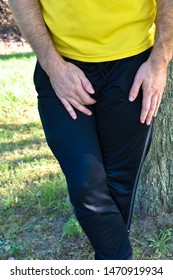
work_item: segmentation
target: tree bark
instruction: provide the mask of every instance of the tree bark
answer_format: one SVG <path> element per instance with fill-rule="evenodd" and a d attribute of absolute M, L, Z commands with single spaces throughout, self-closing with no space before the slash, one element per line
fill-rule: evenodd
<path fill-rule="evenodd" d="M 169 213 L 173 212 L 173 61 L 169 64 L 168 71 L 168 77 L 167 84 L 161 104 L 158 115 L 155 120 L 154 127 L 152 144 L 150 150 L 143 166 L 136 196 L 135 207 L 135 214 L 146 215 L 154 215 L 164 213 Z"/>

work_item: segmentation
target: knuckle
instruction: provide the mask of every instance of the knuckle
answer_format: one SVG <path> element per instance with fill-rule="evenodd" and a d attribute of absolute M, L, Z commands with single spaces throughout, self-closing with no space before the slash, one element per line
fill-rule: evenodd
<path fill-rule="evenodd" d="M 73 113 L 73 110 L 71 108 L 67 108 L 66 106 L 67 111 L 71 114 Z"/>
<path fill-rule="evenodd" d="M 72 91 L 68 91 L 67 93 L 67 97 L 70 98 L 74 97 L 73 96 L 73 92 Z"/>
<path fill-rule="evenodd" d="M 150 108 L 150 111 L 153 112 L 154 112 L 156 108 L 155 107 L 153 104 Z"/>
<path fill-rule="evenodd" d="M 76 85 L 74 90 L 76 91 L 74 92 L 81 93 L 82 91 L 82 89 L 80 85 Z"/>
<path fill-rule="evenodd" d="M 83 71 L 79 68 L 79 73 L 82 79 L 83 78 L 85 81 L 86 79 L 86 77 Z"/>
<path fill-rule="evenodd" d="M 89 87 L 90 86 L 90 82 L 86 79 L 84 79 L 83 83 L 85 87 Z"/>
<path fill-rule="evenodd" d="M 81 110 L 79 111 L 83 110 L 83 107 L 85 107 L 81 104 L 77 102 L 76 101 L 73 105 L 76 109 Z"/>
<path fill-rule="evenodd" d="M 155 112 L 155 107 L 152 107 L 150 110 L 152 113 Z"/>
<path fill-rule="evenodd" d="M 70 105 L 68 104 L 66 104 L 64 105 L 67 111 L 70 112 L 72 111 L 72 109 Z"/>
<path fill-rule="evenodd" d="M 67 106 L 68 102 L 65 98 L 61 97 L 59 97 L 60 100 L 65 107 Z"/>
<path fill-rule="evenodd" d="M 130 96 L 134 98 L 136 97 L 137 93 L 137 87 L 134 85 L 131 90 Z"/>
<path fill-rule="evenodd" d="M 146 106 L 143 106 L 143 112 L 148 112 L 149 109 L 148 106 L 144 105 Z"/>

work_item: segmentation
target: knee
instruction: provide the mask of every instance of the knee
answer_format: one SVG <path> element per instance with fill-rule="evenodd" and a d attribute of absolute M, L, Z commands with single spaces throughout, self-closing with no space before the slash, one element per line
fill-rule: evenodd
<path fill-rule="evenodd" d="M 77 207 L 85 209 L 90 209 L 97 206 L 102 203 L 104 202 L 101 198 L 101 197 L 107 188 L 106 187 L 106 175 L 105 171 L 103 167 L 98 161 L 94 160 L 88 162 L 88 160 L 87 159 L 87 164 L 81 163 L 80 168 L 77 172 L 73 172 L 72 176 L 71 177 L 68 181 L 69 192 L 71 201 L 74 207 Z"/>

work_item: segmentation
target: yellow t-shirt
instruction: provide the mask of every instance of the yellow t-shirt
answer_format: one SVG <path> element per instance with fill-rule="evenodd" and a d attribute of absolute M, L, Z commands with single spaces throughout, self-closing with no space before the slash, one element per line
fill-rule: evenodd
<path fill-rule="evenodd" d="M 77 60 L 89 62 L 98 62 L 115 60 L 131 56 L 139 53 L 149 48 L 154 44 L 155 26 L 154 22 L 156 15 L 156 0 L 72 0 L 40 0 L 42 10 L 45 22 L 48 27 L 56 48 L 61 55 L 67 57 Z"/>

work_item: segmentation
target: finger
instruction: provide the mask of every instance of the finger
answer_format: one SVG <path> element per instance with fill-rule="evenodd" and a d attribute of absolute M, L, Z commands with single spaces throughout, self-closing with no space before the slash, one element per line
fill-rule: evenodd
<path fill-rule="evenodd" d="M 158 113 L 159 106 L 157 104 L 156 109 L 154 113 L 153 117 L 156 117 Z"/>
<path fill-rule="evenodd" d="M 140 88 L 142 85 L 142 79 L 141 81 L 140 76 L 139 78 L 137 73 L 135 78 L 129 94 L 129 101 L 131 101 L 131 102 L 135 100 L 139 92 Z"/>
<path fill-rule="evenodd" d="M 73 108 L 69 102 L 65 99 L 64 98 L 60 98 L 61 101 L 65 108 L 68 112 L 70 115 L 74 120 L 77 119 L 77 116 Z"/>
<path fill-rule="evenodd" d="M 160 95 L 157 101 L 156 109 L 154 113 L 154 117 L 156 117 L 158 112 L 159 107 L 161 102 L 161 97 Z"/>
<path fill-rule="evenodd" d="M 158 106 L 155 111 L 154 116 L 155 118 L 157 116 L 158 112 L 159 106 Z"/>
<path fill-rule="evenodd" d="M 143 95 L 142 106 L 142 108 L 140 118 L 141 123 L 145 123 L 146 119 L 147 116 L 150 108 L 151 100 L 151 96 L 147 96 Z"/>
<path fill-rule="evenodd" d="M 87 105 L 91 105 L 96 103 L 96 100 L 90 97 L 90 95 L 83 89 L 82 85 L 77 85 L 75 89 L 76 97 L 74 95 L 74 99 L 77 101 L 80 101 L 78 100 L 80 97 L 81 102 L 79 102 L 79 103 Z"/>
<path fill-rule="evenodd" d="M 83 105 L 79 103 L 75 100 L 71 98 L 68 99 L 68 100 L 72 106 L 79 110 L 81 112 L 89 116 L 93 115 L 92 114 L 92 112 Z"/>
<path fill-rule="evenodd" d="M 62 97 L 61 95 L 61 98 L 68 101 L 69 99 L 70 98 L 76 100 L 77 102 L 82 104 L 83 105 L 85 104 L 84 100 L 81 97 L 81 93 L 84 92 L 84 94 L 89 96 L 84 90 L 82 87 L 83 86 L 72 86 L 74 87 L 70 89 L 72 90 L 66 92 Z"/>
<path fill-rule="evenodd" d="M 148 114 L 146 118 L 146 124 L 149 125 L 150 125 L 151 121 L 154 116 L 154 113 L 156 109 L 158 97 L 159 96 L 155 95 L 154 96 L 153 95 L 151 99 L 150 108 Z"/>
<path fill-rule="evenodd" d="M 94 94 L 95 92 L 95 91 L 90 81 L 86 78 L 85 74 L 81 71 L 80 74 L 79 78 L 83 87 L 85 90 L 86 91 L 91 94 Z"/>
<path fill-rule="evenodd" d="M 80 95 L 80 93 L 79 95 L 76 91 L 75 93 L 75 88 L 73 91 L 67 93 L 69 94 L 66 94 L 65 99 L 69 101 L 69 99 L 73 99 L 77 101 L 79 103 L 83 105 L 84 105 L 84 103 Z"/>

